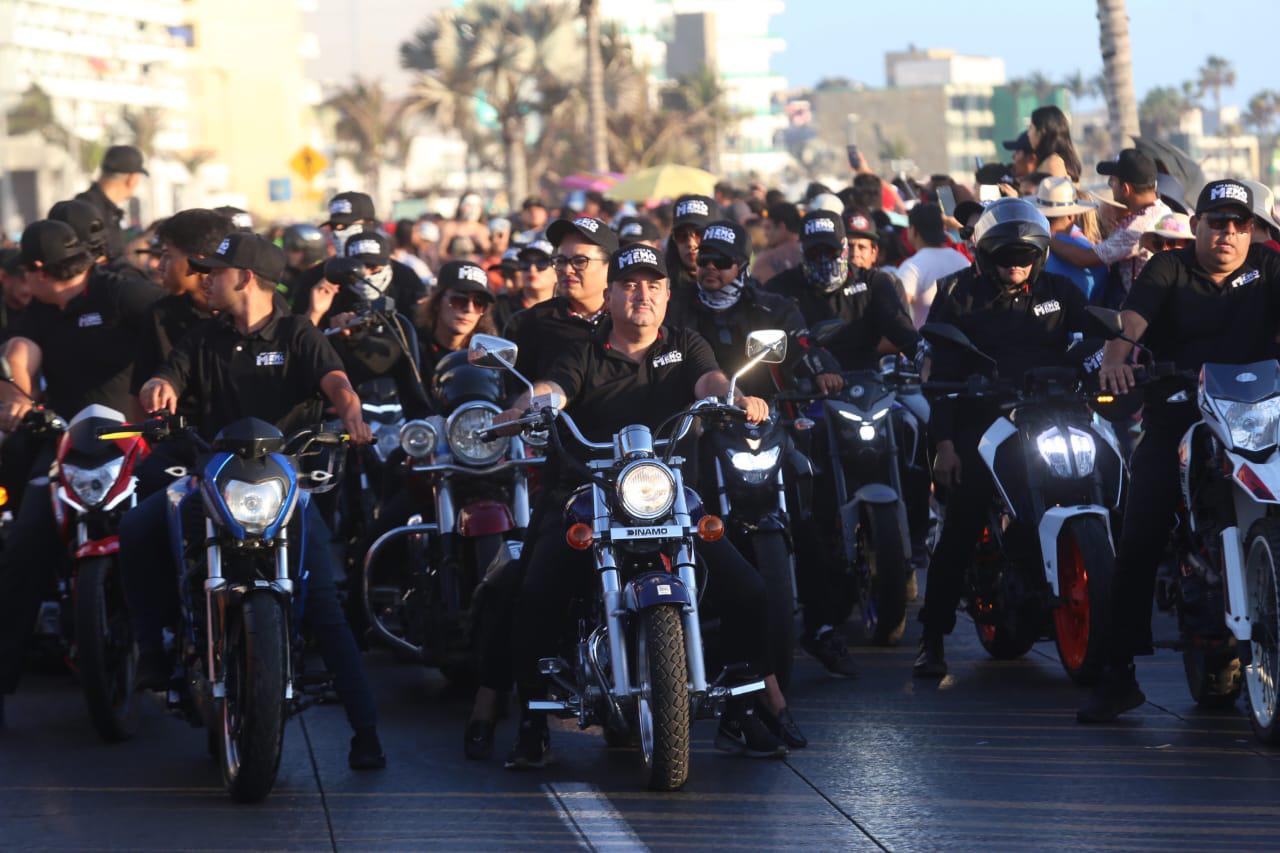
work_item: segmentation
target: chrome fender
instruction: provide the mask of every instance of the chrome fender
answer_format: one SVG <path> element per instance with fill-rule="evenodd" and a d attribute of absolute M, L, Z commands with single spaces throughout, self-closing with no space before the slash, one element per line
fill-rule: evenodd
<path fill-rule="evenodd" d="M 1059 595 L 1059 567 L 1057 561 L 1057 542 L 1062 529 L 1070 519 L 1084 515 L 1095 515 L 1101 517 L 1108 533 L 1108 539 L 1114 555 L 1115 549 L 1113 534 L 1110 527 L 1110 515 L 1107 509 L 1098 505 L 1079 505 L 1077 506 L 1057 506 L 1049 508 L 1040 520 L 1038 532 L 1046 580 L 1054 596 Z"/>

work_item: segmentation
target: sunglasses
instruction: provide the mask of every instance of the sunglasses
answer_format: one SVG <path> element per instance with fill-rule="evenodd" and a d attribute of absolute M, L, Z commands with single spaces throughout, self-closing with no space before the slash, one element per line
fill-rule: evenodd
<path fill-rule="evenodd" d="M 474 295 L 460 294 L 450 294 L 446 299 L 451 308 L 457 311 L 465 311 L 470 307 L 479 312 L 483 312 L 487 307 L 489 300 L 485 297 L 478 294 Z"/>
<path fill-rule="evenodd" d="M 1041 252 L 1033 247 L 1011 247 L 994 252 L 991 259 L 1000 267 L 1013 267 L 1030 266 L 1041 257 Z"/>
<path fill-rule="evenodd" d="M 548 258 L 525 261 L 522 265 L 524 269 L 535 269 L 539 271 L 544 271 L 553 266 L 553 260 Z"/>
<path fill-rule="evenodd" d="M 1244 231 L 1252 226 L 1252 216 L 1247 214 L 1228 212 L 1226 213 L 1209 213 L 1204 216 L 1205 221 L 1212 230 L 1219 231 L 1225 230 L 1229 223 L 1236 225 L 1236 231 Z"/>
<path fill-rule="evenodd" d="M 713 266 L 719 270 L 727 270 L 734 266 L 737 262 L 732 259 L 721 255 L 700 253 L 697 258 L 697 266 L 701 267 L 708 266 Z"/>
<path fill-rule="evenodd" d="M 1153 237 L 1151 243 L 1153 251 L 1175 250 L 1181 248 L 1190 241 L 1186 239 Z"/>
<path fill-rule="evenodd" d="M 550 259 L 550 262 L 556 271 L 564 271 L 569 265 L 576 271 L 580 273 L 584 271 L 590 263 L 594 261 L 605 262 L 603 258 L 578 255 L 570 257 L 562 255 L 557 255 Z"/>

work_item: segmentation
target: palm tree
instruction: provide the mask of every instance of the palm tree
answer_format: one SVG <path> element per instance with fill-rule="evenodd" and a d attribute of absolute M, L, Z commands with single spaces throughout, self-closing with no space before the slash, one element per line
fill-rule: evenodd
<path fill-rule="evenodd" d="M 1174 87 L 1156 87 L 1148 91 L 1139 107 L 1140 125 L 1141 132 L 1145 136 L 1162 137 L 1177 129 L 1183 116 L 1191 106 L 1183 93 Z"/>
<path fill-rule="evenodd" d="M 12 136 L 20 136 L 29 133 L 39 133 L 47 143 L 75 155 L 76 135 L 58 121 L 55 114 L 52 100 L 48 93 L 36 84 L 32 84 L 20 97 L 18 101 L 7 113 L 7 133 Z"/>
<path fill-rule="evenodd" d="M 1280 123 L 1280 90 L 1264 90 L 1255 94 L 1248 103 L 1244 121 L 1259 137 L 1262 163 L 1261 175 L 1269 184 L 1276 179 L 1272 165 L 1277 145 L 1278 127 Z"/>
<path fill-rule="evenodd" d="M 509 197 L 514 205 L 528 193 L 527 154 L 528 121 L 569 97 L 575 81 L 581 79 L 584 58 L 573 25 L 574 8 L 562 3 L 523 4 L 517 8 L 501 0 L 476 0 L 461 7 L 440 11 L 401 48 L 401 66 L 419 72 L 414 95 L 415 104 L 431 113 L 443 126 L 455 126 L 470 143 L 482 142 L 495 126 L 501 140 Z"/>
<path fill-rule="evenodd" d="M 1049 100 L 1057 85 L 1042 72 L 1036 71 L 1029 75 L 1026 81 L 1027 86 L 1033 91 L 1039 104 L 1043 105 Z"/>
<path fill-rule="evenodd" d="M 585 23 L 586 46 L 588 135 L 591 146 L 591 169 L 597 172 L 608 171 L 607 138 L 606 132 L 604 80 L 602 63 L 599 0 L 580 0 L 579 9 Z"/>
<path fill-rule="evenodd" d="M 321 105 L 333 111 L 336 117 L 335 134 L 345 156 L 349 157 L 357 170 L 364 176 L 371 194 L 376 198 L 380 195 L 383 165 L 403 165 L 410 137 L 409 121 L 418 105 L 412 98 L 391 98 L 379 81 L 367 82 L 357 78 L 350 86 L 333 92 Z"/>
<path fill-rule="evenodd" d="M 1134 93 L 1131 50 L 1129 39 L 1129 25 L 1125 0 L 1097 0 L 1097 16 L 1100 27 L 1100 45 L 1106 83 L 1106 92 L 1113 147 L 1118 150 L 1128 147 L 1129 138 L 1140 132 L 1136 98 Z"/>
<path fill-rule="evenodd" d="M 1196 83 L 1201 93 L 1210 93 L 1214 104 L 1215 122 L 1221 125 L 1222 90 L 1235 86 L 1236 77 L 1234 68 L 1228 59 L 1212 55 L 1206 58 L 1204 65 L 1198 70 L 1198 77 Z"/>
<path fill-rule="evenodd" d="M 680 78 L 675 86 L 664 94 L 664 105 L 681 113 L 686 132 L 699 143 L 702 149 L 704 165 L 710 173 L 717 175 L 721 174 L 720 153 L 722 136 L 730 133 L 738 118 L 727 103 L 727 91 L 713 69 L 704 67 L 699 72 Z"/>
<path fill-rule="evenodd" d="M 147 160 L 151 160 L 156 153 L 156 140 L 162 129 L 163 121 L 163 115 L 161 111 L 153 107 L 148 107 L 137 111 L 126 109 L 121 116 L 122 122 L 129 133 L 131 144 L 140 150 Z"/>

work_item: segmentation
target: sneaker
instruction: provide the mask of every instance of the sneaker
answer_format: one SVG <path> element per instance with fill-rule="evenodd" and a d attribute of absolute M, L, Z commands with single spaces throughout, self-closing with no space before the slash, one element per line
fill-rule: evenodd
<path fill-rule="evenodd" d="M 488 760 L 492 756 L 494 744 L 495 728 L 495 721 L 476 719 L 469 722 L 464 733 L 464 753 L 469 760 Z"/>
<path fill-rule="evenodd" d="M 349 767 L 354 770 L 368 770 L 385 768 L 387 763 L 376 730 L 372 728 L 358 730 L 352 739 L 348 759 Z"/>
<path fill-rule="evenodd" d="M 555 763 L 554 757 L 550 750 L 548 726 L 545 717 L 525 717 L 520 723 L 516 745 L 508 755 L 504 765 L 506 769 L 518 770 L 544 768 Z"/>
<path fill-rule="evenodd" d="M 927 633 L 921 638 L 917 657 L 913 665 L 913 673 L 915 677 L 928 678 L 941 678 L 947 674 L 948 668 L 944 654 L 944 642 L 942 634 L 931 634 Z"/>
<path fill-rule="evenodd" d="M 135 690 L 166 690 L 169 685 L 173 671 L 172 662 L 162 648 L 140 647 L 135 676 Z"/>
<path fill-rule="evenodd" d="M 757 758 L 784 758 L 788 753 L 787 746 L 771 732 L 753 709 L 749 708 L 738 714 L 727 714 L 721 719 L 714 743 L 715 748 L 722 751 Z"/>
<path fill-rule="evenodd" d="M 1083 724 L 1105 723 L 1113 721 L 1120 715 L 1141 706 L 1146 701 L 1146 697 L 1137 684 L 1133 666 L 1117 668 L 1108 667 L 1100 680 L 1094 688 L 1088 701 L 1077 711 L 1077 722 Z"/>
<path fill-rule="evenodd" d="M 858 673 L 852 656 L 842 636 L 832 626 L 823 626 L 816 634 L 804 637 L 801 642 L 802 647 L 812 657 L 819 661 L 830 674 L 840 677 L 856 677 Z"/>
<path fill-rule="evenodd" d="M 799 749 L 807 746 L 808 742 L 790 712 L 789 708 L 785 707 L 776 717 L 763 708 L 758 711 L 759 716 L 771 733 L 781 740 L 788 748 Z"/>

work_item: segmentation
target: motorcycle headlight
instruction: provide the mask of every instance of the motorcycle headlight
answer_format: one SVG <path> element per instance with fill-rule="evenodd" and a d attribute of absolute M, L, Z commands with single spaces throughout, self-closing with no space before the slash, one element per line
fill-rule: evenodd
<path fill-rule="evenodd" d="M 119 476 L 123 463 L 123 458 L 116 458 L 102 466 L 92 469 L 85 469 L 65 463 L 62 467 L 66 480 L 74 496 L 87 508 L 94 508 L 103 501 Z"/>
<path fill-rule="evenodd" d="M 627 515 L 638 521 L 650 521 L 666 515 L 674 502 L 675 490 L 674 478 L 665 466 L 656 462 L 641 461 L 633 463 L 622 471 L 617 481 L 616 488 L 621 507 Z"/>
<path fill-rule="evenodd" d="M 437 441 L 436 430 L 428 422 L 421 420 L 414 420 L 406 423 L 400 429 L 398 439 L 399 445 L 410 458 L 419 459 L 427 457 L 434 451 Z"/>
<path fill-rule="evenodd" d="M 454 455 L 463 461 L 475 465 L 487 465 L 497 461 L 505 454 L 510 443 L 510 436 L 497 437 L 489 441 L 481 441 L 477 436 L 477 432 L 491 426 L 496 412 L 486 404 L 461 407 L 450 416 L 447 427 L 447 441 Z"/>
<path fill-rule="evenodd" d="M 1089 476 L 1093 471 L 1096 458 L 1096 444 L 1091 434 L 1074 428 L 1068 428 L 1065 435 L 1059 428 L 1053 427 L 1039 434 L 1036 439 L 1037 448 L 1041 457 L 1055 476 L 1066 478 Z M 1072 472 L 1072 458 L 1074 459 L 1076 472 Z"/>
<path fill-rule="evenodd" d="M 733 451 L 729 454 L 731 464 L 742 476 L 747 483 L 759 483 L 765 481 L 777 463 L 780 455 L 781 446 L 774 446 L 759 453 L 753 453 L 746 451 Z"/>
<path fill-rule="evenodd" d="M 375 431 L 374 450 L 377 457 L 380 461 L 385 462 L 389 456 L 400 444 L 400 428 L 394 424 L 385 424 L 377 427 Z"/>
<path fill-rule="evenodd" d="M 1230 432 L 1232 441 L 1234 447 L 1246 451 L 1261 451 L 1277 444 L 1277 423 L 1280 418 L 1280 397 L 1274 397 L 1257 403 L 1232 402 L 1218 404 L 1223 416 L 1223 420 Z"/>
<path fill-rule="evenodd" d="M 247 533 L 260 534 L 276 519 L 280 512 L 285 494 L 284 482 L 275 478 L 255 483 L 236 480 L 229 480 L 223 487 L 222 496 L 233 519 L 243 526 Z"/>

